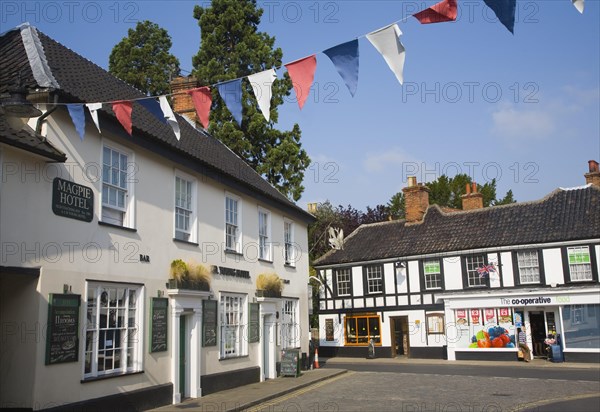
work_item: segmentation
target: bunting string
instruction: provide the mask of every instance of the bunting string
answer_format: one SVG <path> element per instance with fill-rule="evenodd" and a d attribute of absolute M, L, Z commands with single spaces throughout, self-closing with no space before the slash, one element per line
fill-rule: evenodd
<path fill-rule="evenodd" d="M 180 140 L 180 131 L 177 119 L 167 100 L 167 96 L 190 95 L 201 125 L 208 129 L 212 96 L 211 88 L 215 88 L 240 128 L 242 123 L 242 79 L 247 78 L 264 118 L 270 122 L 270 102 L 272 95 L 272 84 L 277 78 L 276 70 L 285 67 L 292 81 L 299 108 L 302 109 L 307 99 L 313 82 L 317 64 L 316 53 L 276 67 L 253 74 L 188 90 L 154 96 L 147 96 L 123 100 L 83 103 L 63 103 L 67 108 L 77 132 L 83 141 L 85 131 L 85 117 L 83 106 L 86 106 L 97 129 L 101 133 L 97 112 L 105 105 L 110 105 L 118 120 L 130 136 L 132 135 L 132 120 L 133 102 L 138 102 L 150 113 L 163 123 L 171 126 L 177 139 Z M 357 90 L 359 69 L 359 39 L 366 38 L 381 55 L 402 86 L 404 80 L 405 48 L 400 39 L 402 32 L 397 24 L 407 22 L 412 16 L 422 24 L 429 24 L 456 21 L 457 15 L 457 0 L 443 0 L 430 7 L 349 41 L 329 48 L 321 52 L 328 57 L 345 83 L 353 98 Z M 484 0 L 485 4 L 493 11 L 501 24 L 514 34 L 516 0 Z M 579 13 L 583 13 L 585 0 L 570 0 Z"/>

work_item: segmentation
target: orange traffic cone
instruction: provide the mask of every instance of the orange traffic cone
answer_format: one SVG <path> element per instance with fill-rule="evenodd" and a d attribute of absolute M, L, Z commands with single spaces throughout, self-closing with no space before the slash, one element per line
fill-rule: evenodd
<path fill-rule="evenodd" d="M 318 348 L 315 348 L 314 366 L 314 369 L 319 369 L 318 351 Z"/>

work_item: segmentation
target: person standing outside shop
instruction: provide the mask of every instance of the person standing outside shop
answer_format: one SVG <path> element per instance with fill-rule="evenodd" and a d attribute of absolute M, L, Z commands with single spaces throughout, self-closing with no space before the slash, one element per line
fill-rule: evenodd
<path fill-rule="evenodd" d="M 529 362 L 531 359 L 531 351 L 529 347 L 527 345 L 526 338 L 526 334 L 524 328 L 517 328 L 517 335 L 518 347 L 523 351 L 524 357 L 525 362 Z"/>

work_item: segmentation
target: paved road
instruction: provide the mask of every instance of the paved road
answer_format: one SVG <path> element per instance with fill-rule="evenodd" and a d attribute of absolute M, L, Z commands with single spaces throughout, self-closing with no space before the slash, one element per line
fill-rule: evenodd
<path fill-rule="evenodd" d="M 336 362 L 335 367 L 350 369 L 348 373 L 257 406 L 253 411 L 269 412 L 282 411 L 290 412 L 307 411 L 315 412 L 346 411 L 391 411 L 414 412 L 429 411 L 442 412 L 467 411 L 471 412 L 530 411 L 600 411 L 600 381 L 597 368 L 584 370 L 563 369 L 525 368 L 508 365 L 413 365 L 354 363 L 341 364 Z"/>

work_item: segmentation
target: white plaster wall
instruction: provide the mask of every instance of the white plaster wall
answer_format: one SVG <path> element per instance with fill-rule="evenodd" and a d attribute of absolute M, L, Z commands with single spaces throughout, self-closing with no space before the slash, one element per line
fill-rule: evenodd
<path fill-rule="evenodd" d="M 384 276 L 385 294 L 395 294 L 395 271 L 393 263 L 385 263 L 384 266 Z"/>
<path fill-rule="evenodd" d="M 462 272 L 460 259 L 457 255 L 456 257 L 449 257 L 442 260 L 444 267 L 444 273 L 445 277 L 444 281 L 446 290 L 462 290 Z"/>
<path fill-rule="evenodd" d="M 551 249 L 543 249 L 542 254 L 544 261 L 544 266 L 546 283 L 549 284 L 555 283 L 560 284 L 564 284 L 564 279 L 562 261 L 561 250 L 558 248 Z"/>
<path fill-rule="evenodd" d="M 363 296 L 364 294 L 363 277 L 362 266 L 358 266 L 356 267 L 352 267 L 352 283 L 354 291 L 353 295 L 356 296 Z"/>
<path fill-rule="evenodd" d="M 419 272 L 419 261 L 408 261 L 408 272 L 410 288 L 410 292 L 420 292 Z"/>
<path fill-rule="evenodd" d="M 502 262 L 502 266 L 500 269 L 502 277 L 504 287 L 510 287 L 514 286 L 514 275 L 512 261 L 512 256 L 511 252 L 503 252 L 500 254 Z"/>

